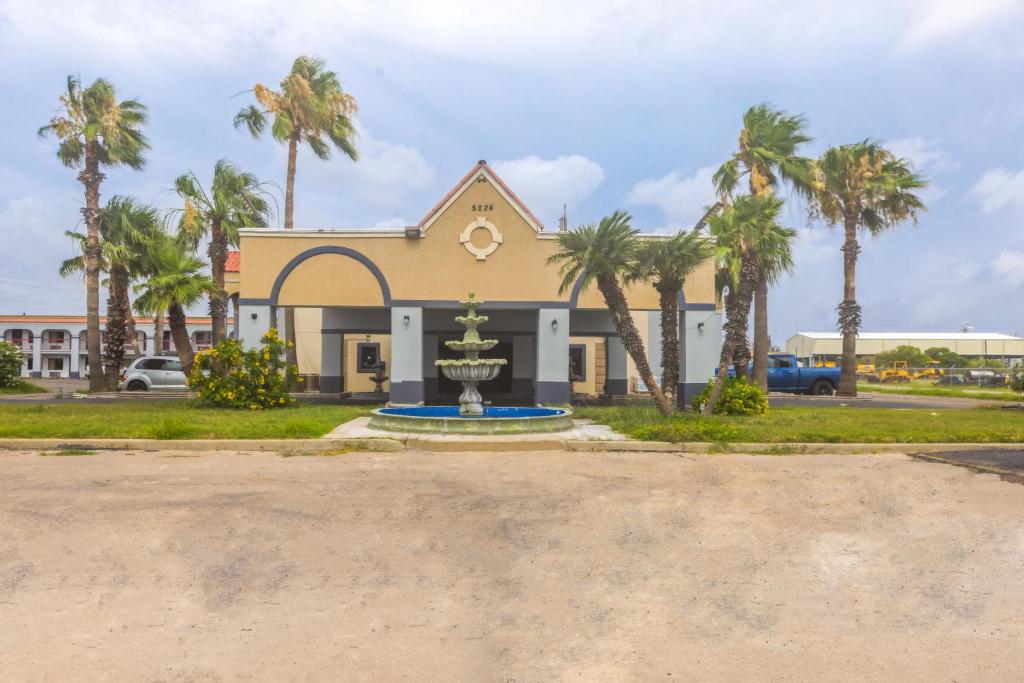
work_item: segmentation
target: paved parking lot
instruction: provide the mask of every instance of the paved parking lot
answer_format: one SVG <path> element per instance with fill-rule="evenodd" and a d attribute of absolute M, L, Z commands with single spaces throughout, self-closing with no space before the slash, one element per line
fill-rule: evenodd
<path fill-rule="evenodd" d="M 1024 486 L 959 467 L 916 461 L 904 456 L 681 456 L 669 454 L 497 453 L 402 453 L 283 457 L 271 454 L 142 452 L 55 457 L 0 452 L 0 669 L 7 680 L 175 680 L 266 679 L 536 681 L 775 680 L 1019 681 L 1024 665 Z"/>

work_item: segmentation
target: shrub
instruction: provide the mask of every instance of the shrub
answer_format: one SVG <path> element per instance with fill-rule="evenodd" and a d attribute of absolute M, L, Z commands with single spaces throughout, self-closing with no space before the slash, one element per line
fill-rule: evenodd
<path fill-rule="evenodd" d="M 0 387 L 8 387 L 16 385 L 20 380 L 22 357 L 21 351 L 15 344 L 5 341 L 0 341 Z"/>
<path fill-rule="evenodd" d="M 755 385 L 749 384 L 745 378 L 731 378 L 727 382 L 722 394 L 714 410 L 714 414 L 743 415 L 761 415 L 768 413 L 768 403 L 767 394 Z M 709 398 L 714 383 L 711 379 L 703 390 L 693 398 L 692 404 L 695 411 L 699 412 Z"/>
<path fill-rule="evenodd" d="M 1009 385 L 1012 390 L 1018 393 L 1024 393 L 1024 364 L 1017 364 L 1012 369 L 1009 376 Z"/>
<path fill-rule="evenodd" d="M 197 393 L 199 401 L 209 405 L 254 410 L 283 407 L 294 402 L 288 392 L 297 383 L 298 369 L 294 366 L 288 367 L 284 359 L 286 344 L 278 335 L 277 330 L 272 328 L 261 338 L 261 348 L 244 350 L 238 340 L 226 339 L 210 349 L 196 354 L 194 365 L 189 377 L 189 386 Z"/>

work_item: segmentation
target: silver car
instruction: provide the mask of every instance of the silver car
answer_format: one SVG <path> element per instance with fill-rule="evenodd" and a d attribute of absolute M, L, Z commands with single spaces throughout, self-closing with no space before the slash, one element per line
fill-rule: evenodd
<path fill-rule="evenodd" d="M 181 365 L 177 359 L 155 357 L 145 357 L 134 360 L 122 374 L 118 387 L 119 390 L 138 391 L 147 391 L 151 389 L 187 389 L 186 377 Z"/>

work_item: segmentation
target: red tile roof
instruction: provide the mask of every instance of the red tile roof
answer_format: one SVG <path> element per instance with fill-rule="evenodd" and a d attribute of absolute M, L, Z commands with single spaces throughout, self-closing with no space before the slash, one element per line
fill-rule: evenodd
<path fill-rule="evenodd" d="M 240 272 L 240 251 L 228 251 L 225 268 L 225 272 L 231 272 L 236 273 Z"/>
<path fill-rule="evenodd" d="M 528 215 L 539 228 L 543 230 L 543 225 L 518 196 L 514 193 L 485 161 L 481 160 L 436 204 L 418 224 L 421 228 L 436 214 L 441 210 L 444 206 L 481 168 L 485 169 L 495 180 L 504 192 L 508 194 L 514 202 L 524 213 Z"/>

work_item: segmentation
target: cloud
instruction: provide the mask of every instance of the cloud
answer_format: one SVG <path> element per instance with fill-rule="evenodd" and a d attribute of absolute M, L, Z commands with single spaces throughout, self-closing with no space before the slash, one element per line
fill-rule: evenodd
<path fill-rule="evenodd" d="M 885 141 L 885 147 L 896 156 L 911 161 L 916 170 L 934 172 L 954 169 L 959 166 L 944 149 L 939 148 L 937 141 L 920 137 L 910 137 Z"/>
<path fill-rule="evenodd" d="M 605 178 L 605 172 L 598 163 L 579 155 L 561 156 L 555 159 L 544 159 L 533 155 L 517 159 L 495 161 L 490 164 L 495 171 L 506 183 L 546 225 L 555 224 L 564 204 L 571 208 L 577 205 L 593 193 Z"/>
<path fill-rule="evenodd" d="M 1024 287 L 1024 252 L 1015 250 L 1003 249 L 993 260 L 991 264 L 993 271 L 1008 285 L 1015 288 L 1019 288 Z"/>
<path fill-rule="evenodd" d="M 373 227 L 376 229 L 396 229 L 403 228 L 411 224 L 410 223 L 400 218 L 390 218 L 392 219 L 383 220 L 376 223 Z"/>
<path fill-rule="evenodd" d="M 660 178 L 643 180 L 635 184 L 627 194 L 627 202 L 636 205 L 651 205 L 659 208 L 674 229 L 681 227 L 688 228 L 698 221 L 703 214 L 706 207 L 715 201 L 715 193 L 712 178 L 715 167 L 702 167 L 692 176 L 687 177 L 675 170 Z"/>
<path fill-rule="evenodd" d="M 1013 207 L 1020 211 L 1024 212 L 1024 170 L 1015 172 L 1002 167 L 987 170 L 979 179 L 972 188 L 971 193 L 980 201 L 983 211 L 991 213 L 1009 207 Z"/>
<path fill-rule="evenodd" d="M 421 193 L 435 190 L 436 171 L 415 146 L 375 138 L 362 126 L 357 126 L 359 133 L 356 143 L 360 158 L 356 163 L 335 151 L 330 162 L 325 164 L 306 152 L 299 163 L 298 176 L 304 180 L 309 176 L 313 181 L 302 189 L 302 203 L 297 205 L 297 227 L 354 227 L 380 224 L 383 216 L 413 215 L 423 211 Z M 277 153 L 283 163 L 283 146 Z"/>
<path fill-rule="evenodd" d="M 902 43 L 905 48 L 917 49 L 948 40 L 973 31 L 986 28 L 996 23 L 1010 20 L 1019 13 L 1020 7 L 1018 0 L 930 0 L 924 3 L 918 3 L 924 6 L 923 11 L 912 17 L 910 24 L 904 34 Z"/>

